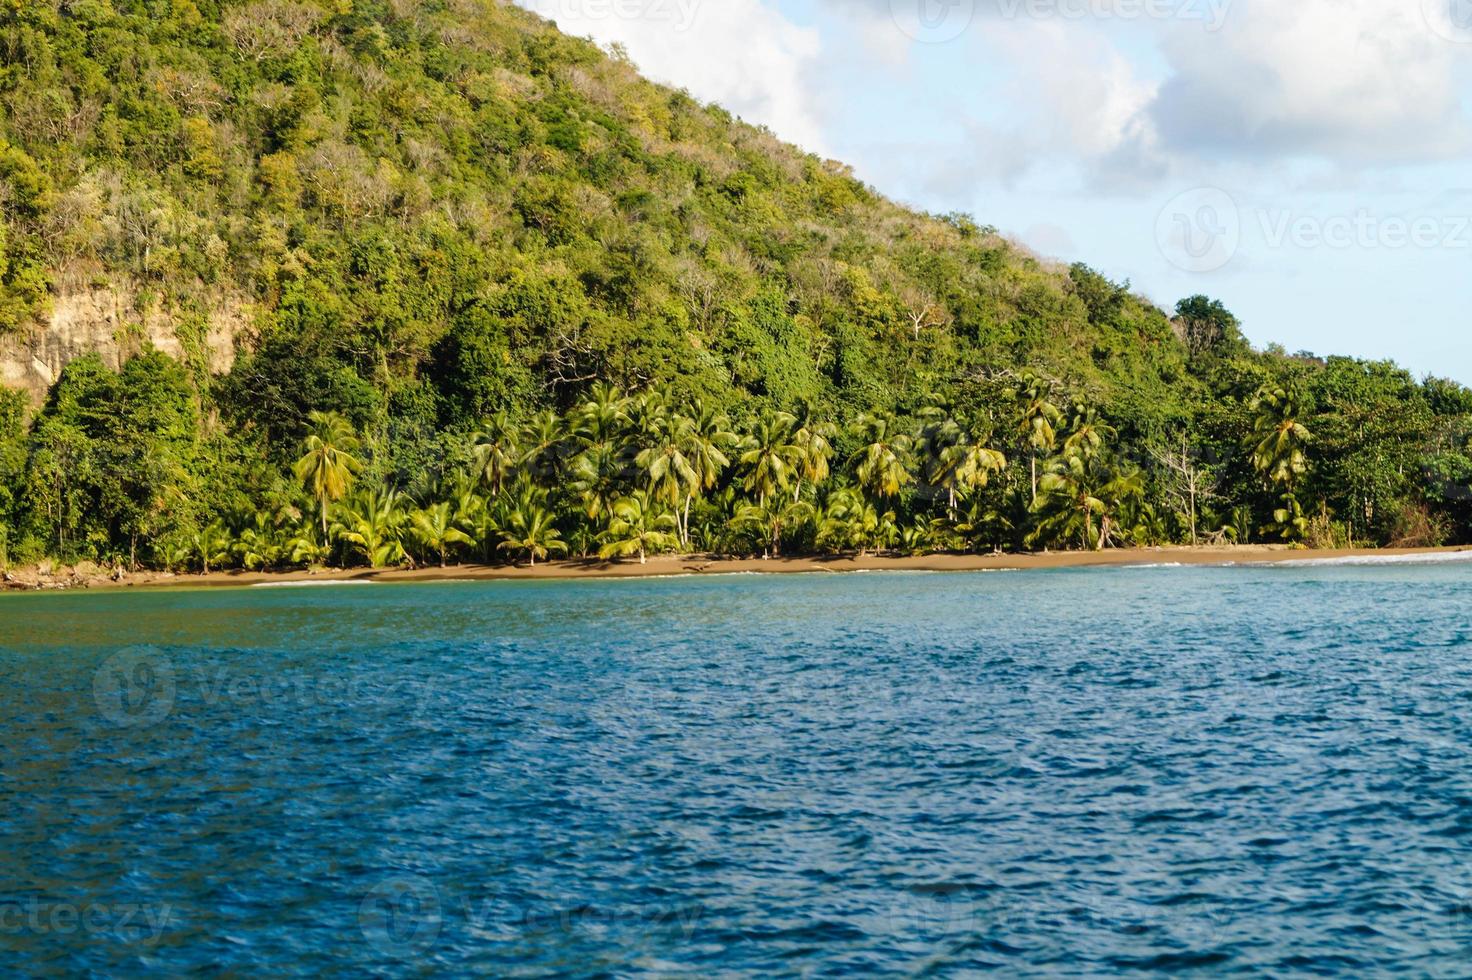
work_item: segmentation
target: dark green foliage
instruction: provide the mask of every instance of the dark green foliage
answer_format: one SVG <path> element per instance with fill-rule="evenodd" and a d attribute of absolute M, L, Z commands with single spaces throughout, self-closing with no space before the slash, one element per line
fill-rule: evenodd
<path fill-rule="evenodd" d="M 531 405 L 539 392 L 528 356 L 514 340 L 515 322 L 503 316 L 489 303 L 478 301 L 455 316 L 449 332 L 435 347 L 428 373 L 444 400 L 444 425 L 466 424 L 497 412 L 507 412 Z"/>
<path fill-rule="evenodd" d="M 119 374 L 108 370 L 94 354 L 69 364 L 32 424 L 26 480 L 27 506 L 21 510 L 37 534 L 43 533 L 63 555 L 80 551 L 97 557 L 138 559 L 138 545 L 160 535 L 190 505 L 189 478 L 196 462 L 200 424 L 194 391 L 183 367 L 162 353 L 150 350 L 130 360 Z"/>
<path fill-rule="evenodd" d="M 266 342 L 259 350 L 242 358 L 220 386 L 218 398 L 227 420 L 242 439 L 261 442 L 270 452 L 290 453 L 307 429 L 307 415 L 313 410 L 338 411 L 361 428 L 380 413 L 384 398 L 349 365 L 327 354 L 311 352 L 303 343 L 283 338 Z"/>

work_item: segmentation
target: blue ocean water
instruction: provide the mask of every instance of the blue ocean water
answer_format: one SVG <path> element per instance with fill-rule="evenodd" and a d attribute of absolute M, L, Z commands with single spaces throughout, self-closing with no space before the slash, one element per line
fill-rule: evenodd
<path fill-rule="evenodd" d="M 862 974 L 1108 976 L 1174 972 L 1273 976 L 1472 976 L 1472 565 L 1432 567 L 1175 568 L 975 574 L 912 574 L 136 592 L 0 596 L 0 974 L 58 974 L 742 976 Z"/>

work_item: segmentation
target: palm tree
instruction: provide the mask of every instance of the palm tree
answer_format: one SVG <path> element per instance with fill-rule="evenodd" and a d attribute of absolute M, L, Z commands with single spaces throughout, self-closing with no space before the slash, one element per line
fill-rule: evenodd
<path fill-rule="evenodd" d="M 817 539 L 821 547 L 837 551 L 856 550 L 862 558 L 870 548 L 881 548 L 892 540 L 897 531 L 894 511 L 881 512 L 874 502 L 854 487 L 844 487 L 834 492 L 829 498 L 820 518 Z"/>
<path fill-rule="evenodd" d="M 913 481 L 908 465 L 913 446 L 913 438 L 896 430 L 892 419 L 864 414 L 857 421 L 855 429 L 863 445 L 853 456 L 859 486 L 875 498 L 885 499 L 897 496 L 902 488 Z"/>
<path fill-rule="evenodd" d="M 936 405 L 923 408 L 919 414 L 923 422 L 915 443 L 915 451 L 921 462 L 922 473 L 932 477 L 940 456 L 946 448 L 962 442 L 966 436 L 962 426 L 944 407 Z"/>
<path fill-rule="evenodd" d="M 898 535 L 898 544 L 902 552 L 914 556 L 922 555 L 931 550 L 934 540 L 931 528 L 923 524 L 917 524 L 902 528 Z"/>
<path fill-rule="evenodd" d="M 736 445 L 739 439 L 729 430 L 727 418 L 696 400 L 694 410 L 685 434 L 687 443 L 686 455 L 697 476 L 697 483 L 685 497 L 683 514 L 680 518 L 683 545 L 689 548 L 691 541 L 689 523 L 692 504 L 697 494 L 707 492 L 715 487 L 731 463 L 725 451 Z"/>
<path fill-rule="evenodd" d="M 1052 383 L 1028 371 L 1021 376 L 1021 386 L 1013 393 L 1018 409 L 1018 429 L 1024 445 L 1030 452 L 1030 465 L 1033 503 L 1036 504 L 1039 485 L 1037 470 L 1038 453 L 1051 451 L 1056 445 L 1057 435 L 1055 427 L 1061 418 L 1061 411 L 1049 400 L 1052 396 Z"/>
<path fill-rule="evenodd" d="M 252 570 L 265 567 L 273 567 L 279 564 L 284 550 L 278 528 L 274 525 L 271 513 L 260 511 L 249 516 L 248 523 L 236 534 L 231 550 L 243 569 Z"/>
<path fill-rule="evenodd" d="M 1308 534 L 1309 520 L 1304 514 L 1300 503 L 1294 493 L 1290 490 L 1284 492 L 1280 498 L 1280 504 L 1273 512 L 1275 528 L 1285 541 L 1291 542 L 1300 540 Z"/>
<path fill-rule="evenodd" d="M 623 407 L 625 434 L 637 441 L 644 444 L 656 436 L 663 419 L 671 411 L 668 398 L 664 393 L 656 389 L 652 389 L 627 399 Z"/>
<path fill-rule="evenodd" d="M 831 441 L 837 437 L 837 427 L 831 423 L 814 418 L 811 405 L 804 405 L 797 419 L 791 441 L 798 451 L 798 475 L 794 488 L 794 502 L 800 499 L 803 481 L 807 482 L 815 488 L 828 478 L 830 471 L 830 461 L 834 453 Z"/>
<path fill-rule="evenodd" d="M 573 433 L 586 446 L 610 445 L 619 439 L 630 422 L 626 410 L 630 400 L 618 388 L 606 382 L 599 381 L 593 385 L 585 402 L 576 412 L 573 424 Z"/>
<path fill-rule="evenodd" d="M 405 518 L 402 506 L 402 496 L 395 490 L 375 487 L 357 494 L 347 502 L 333 528 L 334 537 L 362 555 L 372 568 L 383 568 L 402 563 L 407 557 L 402 544 L 403 529 Z"/>
<path fill-rule="evenodd" d="M 309 567 L 323 564 L 331 557 L 332 547 L 329 541 L 319 537 L 314 523 L 308 522 L 301 527 L 297 533 L 287 538 L 283 545 L 283 553 L 291 564 Z"/>
<path fill-rule="evenodd" d="M 1004 541 L 1016 530 L 1014 522 L 1009 518 L 1009 510 L 1005 504 L 1000 507 L 990 505 L 980 498 L 975 498 L 968 502 L 965 510 L 952 520 L 951 530 L 970 546 L 975 547 L 982 544 L 990 545 L 993 552 L 1001 552 Z"/>
<path fill-rule="evenodd" d="M 555 481 L 555 476 L 561 462 L 561 452 L 567 432 L 562 419 L 554 412 L 547 410 L 537 415 L 522 429 L 520 437 L 523 448 L 520 463 L 531 474 L 550 483 Z"/>
<path fill-rule="evenodd" d="M 946 448 L 939 457 L 935 483 L 946 490 L 948 497 L 948 516 L 954 521 L 959 499 L 971 491 L 985 488 L 990 481 L 990 475 L 1005 470 L 1007 463 L 1005 455 L 999 451 L 968 440 Z"/>
<path fill-rule="evenodd" d="M 801 451 L 793 440 L 793 427 L 796 422 L 795 417 L 785 412 L 771 412 L 762 417 L 740 446 L 739 463 L 745 472 L 743 485 L 747 492 L 756 494 L 759 505 L 764 507 L 769 497 L 785 493 L 796 476 L 800 465 Z"/>
<path fill-rule="evenodd" d="M 1117 523 L 1116 515 L 1127 513 L 1132 509 L 1141 510 L 1143 517 L 1148 521 L 1149 511 L 1142 508 L 1145 491 L 1144 475 L 1138 468 L 1129 467 L 1116 471 L 1101 489 L 1099 495 L 1105 505 L 1097 548 L 1102 549 L 1110 544 L 1114 527 Z"/>
<path fill-rule="evenodd" d="M 501 525 L 498 519 L 497 509 L 489 498 L 478 496 L 463 506 L 457 504 L 456 526 L 460 528 L 471 541 L 470 547 L 477 549 L 480 559 L 488 563 L 493 562 L 495 552 L 501 540 Z"/>
<path fill-rule="evenodd" d="M 739 506 L 729 525 L 732 529 L 745 532 L 752 531 L 760 533 L 763 541 L 763 558 L 767 559 L 780 554 L 782 540 L 787 529 L 810 520 L 814 514 L 814 507 L 806 501 L 791 501 L 783 494 L 774 494 L 758 504 L 746 503 Z"/>
<path fill-rule="evenodd" d="M 1102 420 L 1098 411 L 1094 406 L 1084 403 L 1075 404 L 1069 426 L 1069 435 L 1064 439 L 1063 452 L 1068 455 L 1094 456 L 1102 450 L 1107 439 L 1112 439 L 1118 431 Z"/>
<path fill-rule="evenodd" d="M 1102 549 L 1110 540 L 1114 514 L 1129 501 L 1144 493 L 1143 477 L 1138 470 L 1111 471 L 1098 456 L 1070 455 L 1056 462 L 1040 481 L 1041 496 L 1034 509 L 1039 518 L 1035 530 L 1027 539 L 1029 546 L 1052 539 L 1065 540 L 1077 534 L 1082 551 Z M 1097 516 L 1099 521 L 1097 534 L 1094 521 Z"/>
<path fill-rule="evenodd" d="M 1297 393 L 1280 387 L 1264 386 L 1249 403 L 1249 408 L 1256 413 L 1253 432 L 1250 439 L 1251 459 L 1254 467 L 1270 485 L 1281 485 L 1290 489 L 1298 477 L 1307 471 L 1308 465 L 1304 447 L 1313 439 L 1308 429 L 1298 421 L 1301 405 Z"/>
<path fill-rule="evenodd" d="M 506 479 L 516 465 L 518 458 L 515 429 L 503 411 L 487 419 L 473 436 L 473 473 L 493 494 L 499 494 Z"/>
<path fill-rule="evenodd" d="M 538 558 L 545 558 L 552 553 L 566 553 L 567 545 L 554 523 L 554 517 L 549 511 L 533 504 L 524 504 L 511 511 L 502 530 L 506 538 L 499 546 L 501 550 L 528 555 L 530 565 L 534 567 Z"/>
<path fill-rule="evenodd" d="M 486 506 L 486 498 L 478 494 L 478 481 L 475 476 L 468 474 L 461 474 L 450 484 L 445 498 L 450 506 L 452 524 L 472 538 L 472 545 L 476 540 L 470 532 L 480 513 Z"/>
<path fill-rule="evenodd" d="M 945 490 L 947 497 L 947 518 L 954 523 L 959 500 L 969 491 L 984 488 L 989 482 L 991 474 L 1006 469 L 1006 457 L 999 451 L 989 448 L 966 431 L 957 421 L 938 409 L 932 409 L 925 414 L 931 419 L 922 432 L 919 446 L 930 485 Z"/>
<path fill-rule="evenodd" d="M 637 554 L 641 564 L 646 564 L 648 552 L 675 548 L 680 542 L 676 535 L 670 532 L 679 526 L 674 515 L 657 507 L 661 501 L 642 490 L 618 501 L 613 508 L 613 517 L 608 530 L 608 540 L 599 551 L 600 558 L 606 559 Z"/>
<path fill-rule="evenodd" d="M 1096 466 L 1086 457 L 1074 455 L 1056 461 L 1039 482 L 1041 495 L 1033 506 L 1038 518 L 1034 531 L 1027 538 L 1029 546 L 1052 539 L 1065 539 L 1077 535 L 1082 550 L 1090 550 L 1094 542 L 1094 516 L 1103 514 L 1106 505 L 1098 495 L 1098 487 L 1103 485 Z"/>
<path fill-rule="evenodd" d="M 691 420 L 674 414 L 662 414 L 655 420 L 652 442 L 636 456 L 636 464 L 644 473 L 647 480 L 650 499 L 657 501 L 676 511 L 687 496 L 691 496 L 701 487 L 701 477 L 687 453 L 691 444 L 690 434 L 693 427 Z M 681 544 L 685 541 L 684 527 L 676 516 L 676 528 Z"/>
<path fill-rule="evenodd" d="M 1126 499 L 1121 510 L 1122 520 L 1120 525 L 1124 538 L 1133 545 L 1139 547 L 1153 547 L 1169 542 L 1170 533 L 1166 518 L 1155 506 L 1144 499 L 1143 494 Z"/>
<path fill-rule="evenodd" d="M 204 574 L 210 574 L 212 564 L 217 566 L 229 559 L 231 550 L 231 540 L 228 531 L 222 522 L 214 521 L 205 527 L 194 531 L 189 537 L 189 550 L 200 563 Z"/>
<path fill-rule="evenodd" d="M 583 506 L 583 511 L 590 520 L 599 521 L 611 511 L 613 503 L 622 497 L 620 476 L 621 466 L 617 451 L 610 444 L 601 442 L 590 446 L 573 459 L 570 466 L 571 488 L 580 496 Z"/>
<path fill-rule="evenodd" d="M 309 417 L 313 428 L 303 443 L 304 453 L 294 466 L 295 475 L 318 504 L 322 533 L 328 533 L 328 505 L 342 499 L 351 490 L 355 476 L 362 468 L 361 461 L 353 453 L 358 449 L 359 441 L 348 421 L 338 413 L 313 411 Z"/>
<path fill-rule="evenodd" d="M 444 568 L 447 563 L 448 551 L 455 545 L 474 545 L 473 539 L 456 525 L 450 502 L 439 502 L 415 511 L 410 515 L 410 528 L 413 538 L 424 547 L 437 554 L 439 567 Z"/>

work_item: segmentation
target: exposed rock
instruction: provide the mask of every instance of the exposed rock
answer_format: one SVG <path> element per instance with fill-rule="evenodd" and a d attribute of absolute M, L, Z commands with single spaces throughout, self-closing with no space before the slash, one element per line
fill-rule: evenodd
<path fill-rule="evenodd" d="M 141 316 L 133 308 L 132 297 L 126 290 L 94 289 L 62 294 L 55 298 L 49 319 L 26 334 L 0 337 L 0 385 L 23 389 L 37 405 L 68 362 L 96 351 L 107 365 L 117 370 L 123 362 L 149 345 L 179 360 L 185 353 L 175 328 L 176 319 L 156 308 Z M 203 353 L 212 374 L 228 371 L 234 361 L 236 338 L 247 328 L 246 303 L 237 297 L 224 296 L 209 312 Z"/>

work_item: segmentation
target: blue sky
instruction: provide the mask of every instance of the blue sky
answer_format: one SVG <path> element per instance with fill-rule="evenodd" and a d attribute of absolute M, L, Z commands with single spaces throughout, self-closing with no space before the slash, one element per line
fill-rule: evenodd
<path fill-rule="evenodd" d="M 1472 385 L 1472 347 L 1463 328 L 1472 294 L 1472 0 L 520 0 L 573 33 L 622 44 L 648 75 L 686 88 L 815 152 L 843 160 L 886 195 L 935 212 L 967 211 L 1047 257 L 1088 263 L 1169 308 L 1182 296 L 1203 291 L 1237 312 L 1250 339 L 1298 350 L 1392 358 L 1418 374 L 1437 373 Z"/>

